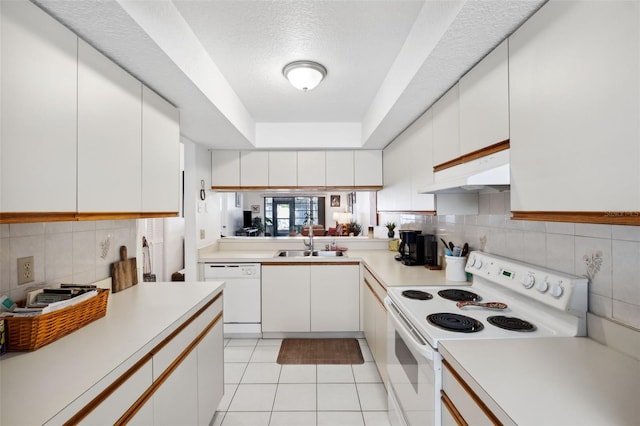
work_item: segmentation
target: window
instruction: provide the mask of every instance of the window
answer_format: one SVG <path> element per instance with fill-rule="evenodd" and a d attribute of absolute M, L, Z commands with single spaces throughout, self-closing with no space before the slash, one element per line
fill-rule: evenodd
<path fill-rule="evenodd" d="M 299 233 L 301 228 L 306 225 L 324 225 L 324 197 L 265 197 L 265 218 L 271 219 L 272 225 L 267 228 L 267 232 L 274 236 L 286 236 L 292 233 Z"/>

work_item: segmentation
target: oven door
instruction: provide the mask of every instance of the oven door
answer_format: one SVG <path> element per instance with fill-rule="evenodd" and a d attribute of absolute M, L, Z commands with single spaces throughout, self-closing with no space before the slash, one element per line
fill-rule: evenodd
<path fill-rule="evenodd" d="M 440 409 L 439 394 L 441 386 L 441 360 L 440 356 L 411 325 L 399 309 L 390 299 L 386 297 L 385 302 L 388 308 L 387 347 L 387 364 L 389 384 L 389 417 L 392 425 L 411 426 L 440 425 Z"/>

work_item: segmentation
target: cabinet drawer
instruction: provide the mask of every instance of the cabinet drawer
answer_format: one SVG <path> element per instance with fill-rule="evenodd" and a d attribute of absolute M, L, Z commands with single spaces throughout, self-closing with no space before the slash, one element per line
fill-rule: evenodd
<path fill-rule="evenodd" d="M 442 401 L 448 399 L 462 419 L 457 418 L 457 420 L 464 420 L 460 424 L 483 425 L 489 424 L 502 425 L 497 419 L 478 397 L 458 375 L 453 371 L 451 366 L 444 361 L 442 371 L 443 375 L 442 382 L 443 394 Z M 448 410 L 452 410 L 443 402 L 442 411 L 443 413 Z"/>

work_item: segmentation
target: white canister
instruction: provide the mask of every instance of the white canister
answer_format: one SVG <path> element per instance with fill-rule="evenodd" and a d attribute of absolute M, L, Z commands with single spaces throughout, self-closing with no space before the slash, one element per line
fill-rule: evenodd
<path fill-rule="evenodd" d="M 467 276 L 465 271 L 465 267 L 467 259 L 466 257 L 462 257 L 450 256 L 445 255 L 446 267 L 445 275 L 447 281 L 462 282 L 467 282 Z"/>

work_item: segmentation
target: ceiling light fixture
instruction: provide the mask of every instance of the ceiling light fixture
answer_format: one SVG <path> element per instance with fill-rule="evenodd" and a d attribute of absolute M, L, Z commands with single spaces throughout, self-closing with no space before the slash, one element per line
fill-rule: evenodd
<path fill-rule="evenodd" d="M 288 63 L 282 70 L 283 74 L 295 88 L 305 92 L 313 89 L 327 76 L 327 69 L 322 65 L 316 62 L 305 60 Z"/>

